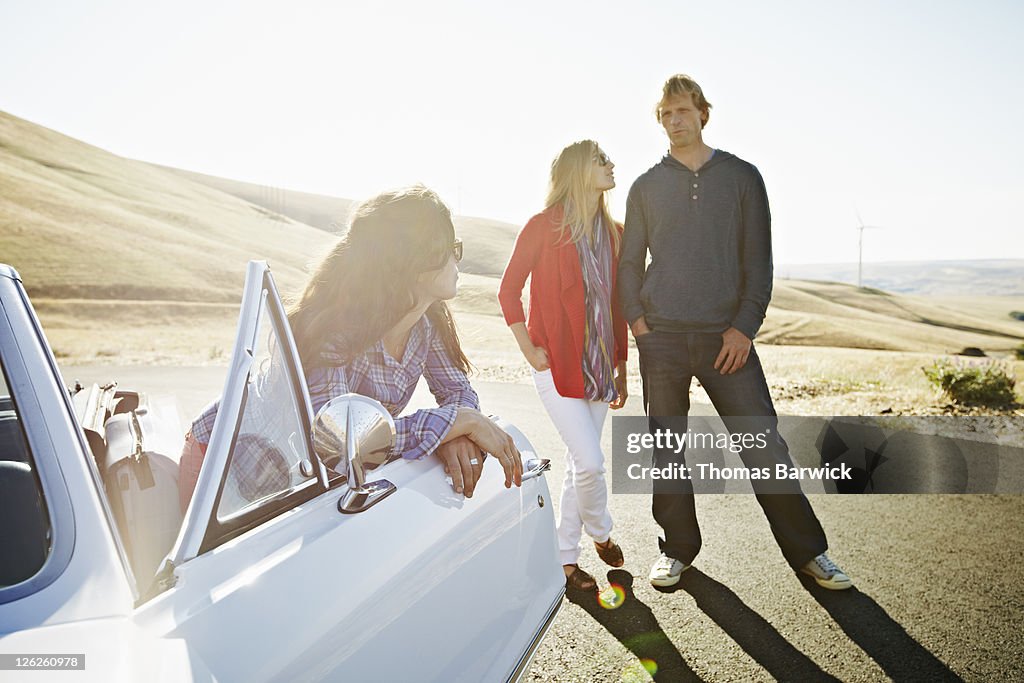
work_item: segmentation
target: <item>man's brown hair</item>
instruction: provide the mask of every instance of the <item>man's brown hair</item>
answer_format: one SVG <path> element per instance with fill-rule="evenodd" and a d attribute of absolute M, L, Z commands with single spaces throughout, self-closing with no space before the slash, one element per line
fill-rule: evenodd
<path fill-rule="evenodd" d="M 672 97 L 688 94 L 692 96 L 693 103 L 701 112 L 702 128 L 707 124 L 712 106 L 706 99 L 700 86 L 690 77 L 684 74 L 677 74 L 670 77 L 664 84 L 662 96 L 655 109 L 656 120 L 661 123 L 661 110 L 667 100 Z"/>

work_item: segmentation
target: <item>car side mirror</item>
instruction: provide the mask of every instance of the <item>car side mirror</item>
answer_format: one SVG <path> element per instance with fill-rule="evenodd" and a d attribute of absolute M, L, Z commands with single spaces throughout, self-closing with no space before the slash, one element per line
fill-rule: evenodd
<path fill-rule="evenodd" d="M 323 464 L 347 475 L 347 490 L 339 502 L 339 511 L 346 514 L 362 512 L 394 492 L 396 486 L 387 480 L 366 481 L 366 471 L 388 461 L 395 441 L 396 431 L 393 418 L 378 401 L 362 395 L 350 393 L 330 399 L 319 411 L 314 419 L 313 434 L 314 447 Z"/>

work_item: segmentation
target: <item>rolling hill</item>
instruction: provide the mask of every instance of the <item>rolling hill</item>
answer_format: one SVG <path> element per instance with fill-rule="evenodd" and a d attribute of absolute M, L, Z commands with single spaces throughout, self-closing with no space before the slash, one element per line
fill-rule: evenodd
<path fill-rule="evenodd" d="M 76 334 L 99 326 L 109 337 L 114 329 L 128 330 L 157 350 L 176 344 L 185 351 L 196 344 L 194 337 L 176 337 L 182 318 L 230 330 L 247 259 L 264 258 L 270 261 L 283 293 L 295 293 L 309 265 L 335 240 L 354 201 L 244 183 L 126 159 L 0 111 L 0 260 L 17 267 L 46 324 L 64 332 L 65 345 L 79 344 Z M 759 339 L 766 343 L 941 353 L 956 352 L 969 345 L 1003 354 L 1024 341 L 1024 323 L 1008 317 L 1011 310 L 1024 310 L 1024 297 L 964 296 L 955 299 L 902 295 L 844 284 L 777 279 L 774 298 Z M 517 226 L 482 218 L 456 217 L 457 231 L 467 246 L 461 288 L 455 305 L 468 345 L 484 349 L 512 345 L 496 304 L 497 282 L 517 233 Z M 212 361 L 222 357 L 223 345 L 214 344 L 201 352 Z"/>
<path fill-rule="evenodd" d="M 32 297 L 53 298 L 227 302 L 239 300 L 246 260 L 260 257 L 269 260 L 283 287 L 298 287 L 306 264 L 333 241 L 326 233 L 226 193 L 142 162 L 126 159 L 0 111 L 0 258 L 18 269 Z"/>
<path fill-rule="evenodd" d="M 1004 258 L 1003 259 L 905 262 L 879 262 L 865 263 L 863 269 L 863 282 L 865 286 L 896 293 L 945 297 L 969 295 L 996 296 L 1024 296 L 1024 258 Z M 777 275 L 795 279 L 838 282 L 852 284 L 857 283 L 857 263 L 817 264 L 783 265 L 777 268 Z M 1007 256 L 1020 256 L 1013 253 L 1012 245 L 1007 245 Z M 969 234 L 962 239 L 970 240 Z"/>
<path fill-rule="evenodd" d="M 347 227 L 348 216 L 357 202 L 352 200 L 264 186 L 166 167 L 157 167 L 235 196 L 277 214 L 283 215 L 334 235 L 343 234 Z M 517 234 L 518 226 L 485 218 L 456 216 L 454 220 L 457 234 L 465 244 L 465 255 L 459 269 L 465 273 L 500 276 Z"/>
<path fill-rule="evenodd" d="M 1024 324 L 1008 317 L 1014 303 L 1024 310 L 1024 297 L 969 297 L 954 301 L 902 295 L 837 283 L 778 279 L 775 284 L 775 295 L 759 340 L 765 343 L 845 347 L 905 351 L 954 352 L 972 346 L 1004 353 L 1024 340 Z M 513 246 L 518 227 L 489 219 L 456 217 L 457 232 L 466 244 L 466 257 L 461 267 L 464 274 L 456 307 L 465 314 L 498 316 L 494 295 L 504 263 Z M 326 230 L 336 230 L 340 216 L 352 208 L 353 201 L 283 190 L 274 190 L 236 181 L 185 172 L 187 176 L 296 219 L 306 218 L 311 225 Z M 478 318 L 473 325 L 484 325 Z"/>

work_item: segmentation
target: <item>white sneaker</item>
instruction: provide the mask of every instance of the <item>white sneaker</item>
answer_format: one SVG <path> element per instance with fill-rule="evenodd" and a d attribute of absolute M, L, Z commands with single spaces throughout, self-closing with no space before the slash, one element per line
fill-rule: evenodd
<path fill-rule="evenodd" d="M 842 572 L 826 554 L 822 553 L 800 568 L 801 572 L 814 578 L 818 585 L 824 588 L 832 590 L 843 590 L 851 588 L 853 584 L 850 578 Z"/>
<path fill-rule="evenodd" d="M 679 582 L 682 572 L 692 566 L 668 556 L 663 553 L 659 559 L 655 562 L 650 571 L 649 578 L 651 585 L 658 587 L 669 587 L 674 585 Z"/>

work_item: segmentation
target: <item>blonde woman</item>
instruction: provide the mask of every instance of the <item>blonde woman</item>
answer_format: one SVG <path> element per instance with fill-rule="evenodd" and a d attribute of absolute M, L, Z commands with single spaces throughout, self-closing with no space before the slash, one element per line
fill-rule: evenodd
<path fill-rule="evenodd" d="M 582 531 L 587 531 L 601 559 L 614 568 L 623 565 L 622 549 L 610 538 L 612 527 L 600 437 L 608 408 L 620 409 L 626 401 L 626 324 L 619 308 L 615 287 L 621 228 L 609 215 L 605 193 L 614 187 L 614 164 L 594 141 L 584 140 L 565 147 L 553 162 L 546 209 L 532 218 L 520 232 L 500 285 L 499 299 L 505 319 L 533 370 L 538 395 L 567 447 L 567 464 L 558 529 L 559 550 L 568 588 L 594 591 L 597 580 L 578 566 Z M 521 296 L 525 281 L 531 275 L 529 321 L 524 314 Z"/>

